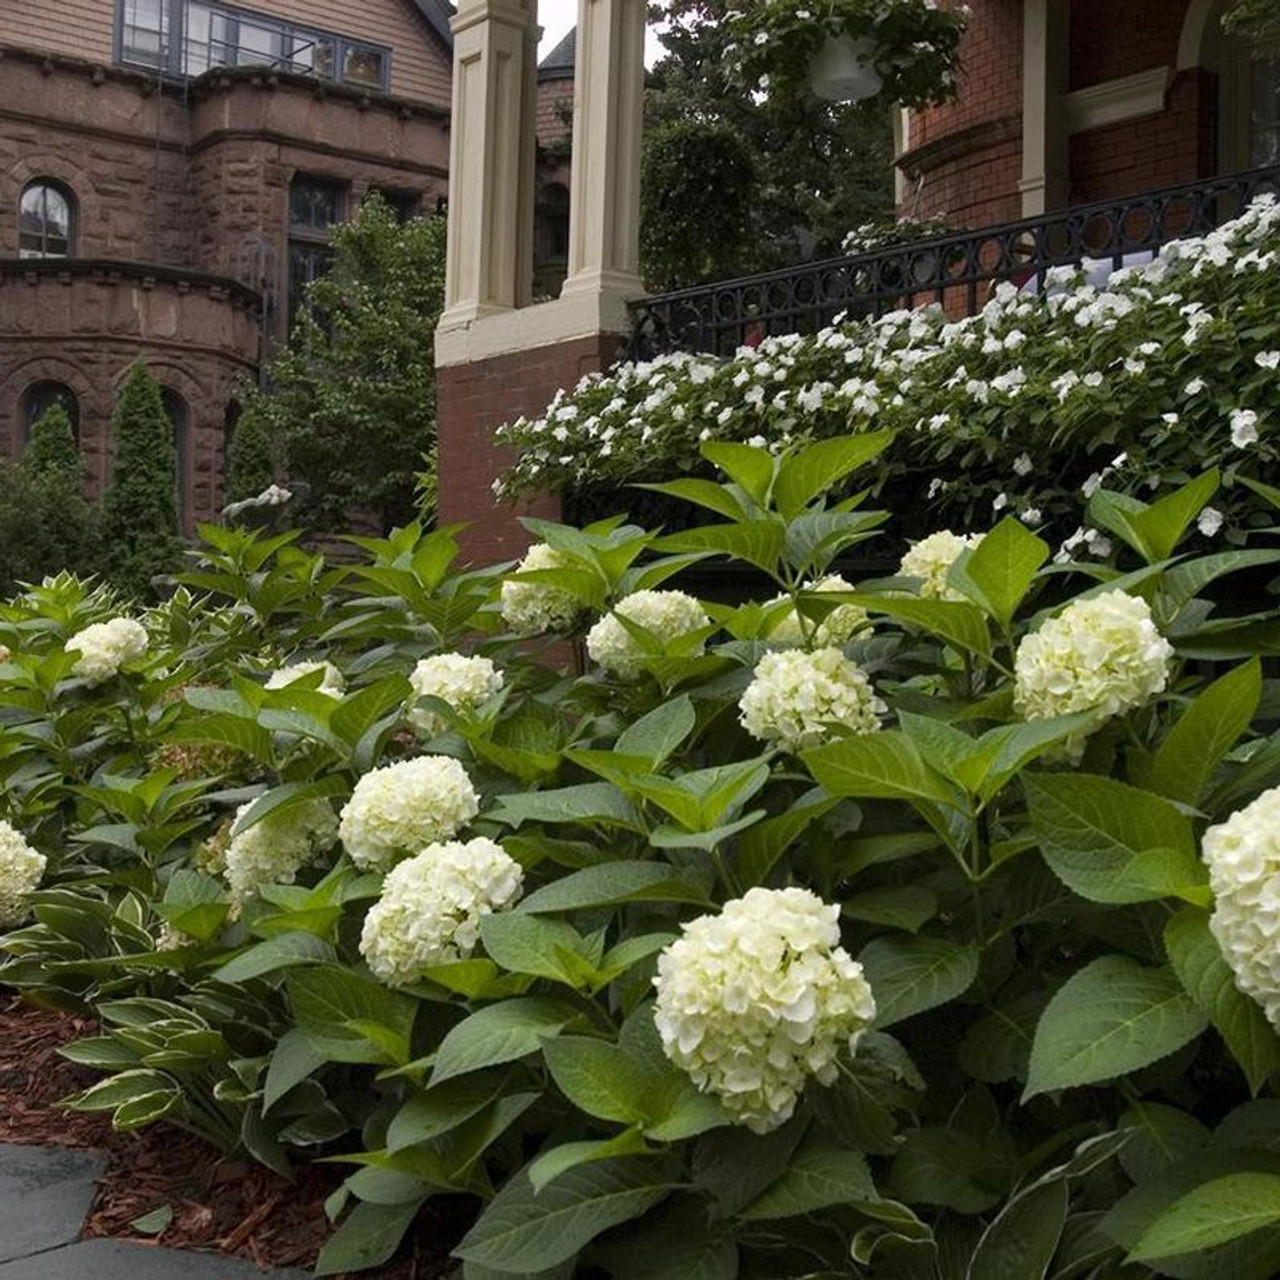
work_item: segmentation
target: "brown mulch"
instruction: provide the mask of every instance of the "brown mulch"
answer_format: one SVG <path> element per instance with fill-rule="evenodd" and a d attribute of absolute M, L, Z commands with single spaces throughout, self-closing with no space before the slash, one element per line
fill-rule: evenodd
<path fill-rule="evenodd" d="M 344 1176 L 338 1167 L 300 1165 L 294 1183 L 255 1163 L 227 1158 L 198 1138 L 161 1123 L 136 1135 L 116 1133 L 106 1115 L 77 1113 L 58 1106 L 58 1101 L 101 1078 L 101 1074 L 68 1062 L 56 1052 L 59 1045 L 96 1032 L 95 1024 L 82 1017 L 34 1008 L 0 990 L 0 1143 L 92 1148 L 105 1154 L 108 1164 L 83 1234 L 128 1239 L 133 1242 L 228 1253 L 248 1259 L 263 1267 L 310 1267 L 331 1230 L 322 1205 Z M 454 1272 L 447 1254 L 467 1227 L 465 1207 L 447 1200 L 430 1202 L 419 1218 L 416 1231 L 393 1262 L 378 1270 L 355 1273 L 362 1280 L 444 1280 Z M 129 1224 L 165 1204 L 173 1207 L 173 1220 L 159 1237 L 141 1235 Z"/>

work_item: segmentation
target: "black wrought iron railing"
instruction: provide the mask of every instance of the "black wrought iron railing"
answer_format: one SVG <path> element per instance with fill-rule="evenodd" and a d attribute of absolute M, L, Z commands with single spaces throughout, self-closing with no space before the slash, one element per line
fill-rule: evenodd
<path fill-rule="evenodd" d="M 1098 260 L 1115 268 L 1132 263 L 1174 239 L 1204 234 L 1240 213 L 1261 193 L 1280 194 L 1280 165 L 1117 199 L 1083 205 L 1012 223 L 931 238 L 855 256 L 835 258 L 650 297 L 631 304 L 632 331 L 625 356 L 640 360 L 675 349 L 725 354 L 767 335 L 815 331 L 842 315 L 874 318 L 896 309 L 937 301 L 953 315 L 974 314 L 984 305 L 994 284 L 1002 281 L 1043 289 L 1049 268 Z"/>

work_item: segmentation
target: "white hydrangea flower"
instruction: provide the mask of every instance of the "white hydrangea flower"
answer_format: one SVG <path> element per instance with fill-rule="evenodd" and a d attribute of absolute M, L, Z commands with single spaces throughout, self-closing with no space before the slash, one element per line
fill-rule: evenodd
<path fill-rule="evenodd" d="M 950 601 L 962 601 L 966 597 L 947 585 L 947 575 L 952 565 L 965 549 L 972 549 L 980 543 L 984 534 L 959 535 L 943 529 L 913 544 L 902 558 L 899 571 L 902 576 L 921 579 L 920 594 L 925 597 Z"/>
<path fill-rule="evenodd" d="M 0 820 L 0 926 L 18 925 L 27 914 L 29 895 L 38 887 L 46 867 L 46 858 L 28 844 L 21 832 L 6 821 Z"/>
<path fill-rule="evenodd" d="M 72 674 L 85 680 L 92 688 L 114 677 L 123 665 L 140 659 L 147 651 L 148 639 L 145 628 L 135 620 L 124 617 L 116 617 L 106 622 L 90 625 L 68 639 L 65 649 L 79 651 L 80 656 L 72 668 Z"/>
<path fill-rule="evenodd" d="M 856 633 L 869 625 L 869 615 L 861 606 L 846 603 L 836 606 L 821 621 L 814 624 L 811 640 L 815 647 L 841 647 Z M 793 606 L 784 612 L 767 637 L 771 643 L 788 646 L 802 646 L 805 642 L 801 619 Z M 820 593 L 853 591 L 854 587 L 838 574 L 829 574 L 818 580 L 805 583 L 802 589 L 807 592 Z M 778 605 L 790 598 L 780 594 L 767 603 L 771 606 Z"/>
<path fill-rule="evenodd" d="M 1280 788 L 1271 789 L 1221 823 L 1206 830 L 1201 848 L 1215 898 L 1209 925 L 1241 991 L 1261 1005 L 1273 1026 L 1280 1030 Z"/>
<path fill-rule="evenodd" d="M 239 903 L 251 897 L 265 885 L 293 883 L 299 870 L 333 848 L 338 832 L 338 821 L 328 800 L 316 799 L 276 810 L 232 838 L 225 851 L 222 871 L 235 902 Z M 238 809 L 237 820 L 250 808 L 247 804 Z"/>
<path fill-rule="evenodd" d="M 800 650 L 788 650 L 766 654 L 755 668 L 753 678 L 739 702 L 741 724 L 753 737 L 795 751 L 814 746 L 830 735 L 834 724 L 860 735 L 880 729 L 880 716 L 886 709 L 863 670 L 836 648 L 822 648 L 811 653 Z"/>
<path fill-rule="evenodd" d="M 698 917 L 659 956 L 654 1017 L 667 1057 L 690 1076 L 700 1090 L 715 1095 L 734 1121 L 762 1134 L 777 1128 L 790 1118 L 810 1076 L 827 1085 L 836 1080 L 838 1055 L 846 1047 L 851 1054 L 876 1013 L 875 999 L 861 968 L 839 945 L 839 908 L 800 888 L 773 890 L 758 887 L 726 905 L 720 914 Z"/>
<path fill-rule="evenodd" d="M 416 982 L 427 968 L 468 958 L 478 942 L 483 917 L 512 905 L 522 893 L 522 867 L 491 839 L 476 838 L 469 841 L 432 844 L 416 856 L 398 864 L 387 875 L 379 901 L 367 912 L 359 948 L 374 974 L 387 985 L 400 986 Z"/>
<path fill-rule="evenodd" d="M 472 711 L 497 694 L 503 688 L 503 676 L 490 659 L 480 656 L 469 657 L 458 653 L 433 655 L 418 662 L 409 677 L 413 692 L 407 716 L 410 723 L 421 732 L 429 736 L 442 732 L 447 724 L 443 716 L 427 708 L 414 705 L 417 699 L 428 697 L 439 699 L 461 714 Z"/>
<path fill-rule="evenodd" d="M 591 660 L 622 679 L 633 679 L 643 671 L 646 655 L 638 642 L 617 618 L 620 616 L 651 633 L 665 645 L 677 637 L 707 627 L 711 621 L 697 599 L 679 590 L 641 590 L 626 597 L 592 627 L 586 638 L 587 651 Z"/>
<path fill-rule="evenodd" d="M 345 692 L 345 680 L 340 670 L 331 663 L 324 661 L 309 661 L 282 667 L 273 672 L 266 682 L 265 689 L 272 690 L 285 688 L 301 678 L 319 671 L 323 671 L 323 677 L 316 691 L 332 698 L 341 698 Z"/>
<path fill-rule="evenodd" d="M 508 577 L 501 586 L 500 606 L 503 619 L 513 631 L 525 635 L 569 630 L 583 609 L 580 603 L 570 592 L 538 581 L 520 581 Z M 572 558 L 544 543 L 538 543 L 531 546 L 517 567 L 517 572 L 572 568 Z"/>
<path fill-rule="evenodd" d="M 380 870 L 432 843 L 449 839 L 479 812 L 479 798 L 469 777 L 459 761 L 443 756 L 425 756 L 384 766 L 361 777 L 342 812 L 339 835 L 353 862 L 362 869 Z"/>
<path fill-rule="evenodd" d="M 1142 705 L 1166 688 L 1173 648 L 1158 632 L 1146 601 L 1117 590 L 1074 602 L 1020 642 L 1015 657 L 1015 708 L 1027 721 L 1095 710 L 1112 717 Z M 1065 754 L 1076 759 L 1083 750 L 1083 736 L 1068 742 Z"/>

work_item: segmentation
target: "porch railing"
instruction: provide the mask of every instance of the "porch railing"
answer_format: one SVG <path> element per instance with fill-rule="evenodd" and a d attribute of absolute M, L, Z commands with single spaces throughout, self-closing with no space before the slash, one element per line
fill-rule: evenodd
<path fill-rule="evenodd" d="M 895 309 L 936 301 L 957 317 L 979 311 L 998 281 L 1043 288 L 1048 268 L 1100 259 L 1118 268 L 1174 239 L 1203 234 L 1241 213 L 1258 193 L 1280 194 L 1280 165 L 1080 206 L 1013 223 L 940 236 L 854 256 L 840 257 L 645 298 L 631 306 L 632 329 L 626 357 L 640 360 L 670 350 L 691 350 L 726 354 L 765 335 L 815 331 L 842 313 L 850 317 L 877 317 Z"/>

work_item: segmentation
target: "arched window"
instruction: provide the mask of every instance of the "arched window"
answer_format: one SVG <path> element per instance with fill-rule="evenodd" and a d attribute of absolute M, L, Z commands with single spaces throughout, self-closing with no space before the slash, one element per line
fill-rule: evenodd
<path fill-rule="evenodd" d="M 73 256 L 75 228 L 75 200 L 68 188 L 57 182 L 41 178 L 31 182 L 24 188 L 19 205 L 19 256 L 26 258 L 65 258 Z"/>
<path fill-rule="evenodd" d="M 50 380 L 44 380 L 32 384 L 23 395 L 21 403 L 22 411 L 23 445 L 30 441 L 35 424 L 47 410 L 56 405 L 61 405 L 70 419 L 73 433 L 78 439 L 79 427 L 79 407 L 77 397 L 66 385 Z"/>
<path fill-rule="evenodd" d="M 171 388 L 164 387 L 161 392 L 164 409 L 173 429 L 175 468 L 175 494 L 178 529 L 185 534 L 190 532 L 191 515 L 190 490 L 190 428 L 188 407 L 182 396 Z"/>

